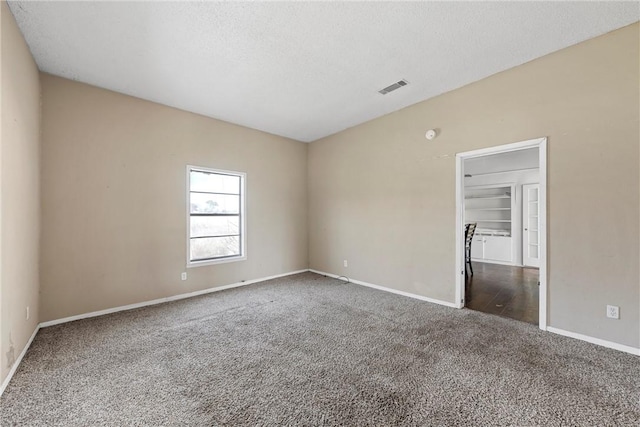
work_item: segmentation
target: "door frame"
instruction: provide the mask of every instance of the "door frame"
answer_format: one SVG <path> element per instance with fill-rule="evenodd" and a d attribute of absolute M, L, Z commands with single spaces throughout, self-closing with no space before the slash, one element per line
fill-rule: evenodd
<path fill-rule="evenodd" d="M 456 228 L 455 232 L 456 238 L 456 273 L 455 301 L 458 308 L 465 308 L 465 268 L 464 215 L 464 160 L 472 158 L 533 148 L 539 148 L 539 177 L 540 191 L 539 196 L 540 222 L 539 237 L 540 241 L 539 294 L 539 326 L 540 330 L 546 330 L 548 322 L 547 259 L 547 143 L 547 137 L 543 137 L 465 152 L 456 153 Z"/>

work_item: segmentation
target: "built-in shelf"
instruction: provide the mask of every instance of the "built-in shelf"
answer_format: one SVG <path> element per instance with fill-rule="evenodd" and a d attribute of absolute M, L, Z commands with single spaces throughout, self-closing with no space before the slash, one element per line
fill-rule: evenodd
<path fill-rule="evenodd" d="M 499 211 L 504 210 L 509 211 L 512 209 L 510 208 L 469 208 L 466 210 L 471 211 Z"/>
<path fill-rule="evenodd" d="M 509 199 L 512 197 L 509 195 L 492 195 L 490 196 L 473 196 L 464 198 L 467 200 L 480 199 Z"/>
<path fill-rule="evenodd" d="M 465 223 L 476 223 L 478 231 L 482 230 L 483 232 L 506 236 L 512 235 L 512 224 L 513 195 L 515 190 L 512 185 L 488 185 L 486 186 L 469 186 L 465 187 Z"/>
<path fill-rule="evenodd" d="M 525 168 L 513 170 L 509 170 L 492 172 L 479 173 L 475 173 L 471 175 L 465 176 L 467 178 L 482 176 L 505 174 L 517 172 L 535 171 L 539 171 L 539 170 L 538 166 L 533 168 Z"/>
<path fill-rule="evenodd" d="M 498 185 L 465 186 L 464 223 L 476 223 L 475 235 L 471 245 L 471 258 L 478 261 L 489 262 L 513 263 L 512 213 L 515 208 L 515 186 L 511 184 L 502 184 Z"/>

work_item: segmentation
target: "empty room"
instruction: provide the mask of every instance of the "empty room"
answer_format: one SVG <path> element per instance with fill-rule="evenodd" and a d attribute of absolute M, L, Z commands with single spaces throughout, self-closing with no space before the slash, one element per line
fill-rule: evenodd
<path fill-rule="evenodd" d="M 240 425 L 459 426 L 638 426 L 640 422 L 640 10 L 639 2 L 183 2 L 141 1 L 50 2 L 1 0 L 0 213 L 0 426 L 235 426 Z"/>

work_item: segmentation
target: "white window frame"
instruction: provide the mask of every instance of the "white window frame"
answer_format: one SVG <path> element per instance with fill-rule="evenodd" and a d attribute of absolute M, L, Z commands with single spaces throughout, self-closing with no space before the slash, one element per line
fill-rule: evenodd
<path fill-rule="evenodd" d="M 246 218 L 246 173 L 242 172 L 217 169 L 191 165 L 187 165 L 186 170 L 186 252 L 187 268 L 219 264 L 246 260 L 247 256 L 246 233 L 247 235 Z M 190 248 L 191 234 L 190 220 L 191 216 L 190 205 L 191 186 L 190 179 L 192 171 L 238 176 L 240 179 L 240 241 L 241 251 L 240 255 L 234 256 L 216 258 L 197 261 L 192 261 Z"/>

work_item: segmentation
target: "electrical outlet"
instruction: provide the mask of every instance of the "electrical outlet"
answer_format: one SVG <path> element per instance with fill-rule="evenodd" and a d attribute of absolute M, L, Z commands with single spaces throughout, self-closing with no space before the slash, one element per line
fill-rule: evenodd
<path fill-rule="evenodd" d="M 182 273 L 181 274 L 181 280 L 183 281 L 187 280 L 187 274 L 188 273 L 184 272 Z"/>
<path fill-rule="evenodd" d="M 344 260 L 344 267 L 348 267 L 348 261 L 346 260 Z"/>
<path fill-rule="evenodd" d="M 607 305 L 607 316 L 608 318 L 619 319 L 619 307 L 617 306 Z"/>
<path fill-rule="evenodd" d="M 26 320 L 29 320 L 30 318 L 30 308 L 28 305 L 26 308 Z"/>

